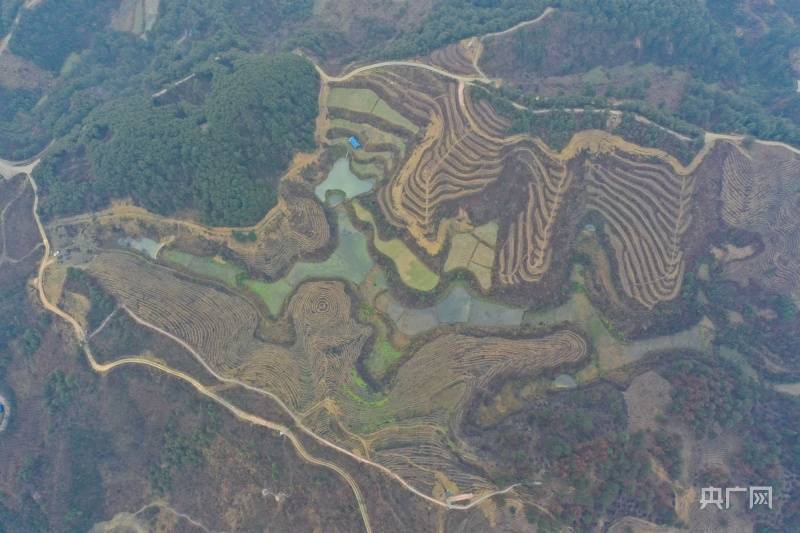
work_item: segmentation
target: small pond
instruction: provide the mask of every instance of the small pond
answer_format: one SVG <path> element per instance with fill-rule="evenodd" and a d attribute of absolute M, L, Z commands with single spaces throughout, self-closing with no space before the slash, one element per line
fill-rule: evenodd
<path fill-rule="evenodd" d="M 333 205 L 343 202 L 342 194 L 347 198 L 352 198 L 372 190 L 375 183 L 371 180 L 363 180 L 359 178 L 351 171 L 349 161 L 346 157 L 336 161 L 326 179 L 315 188 L 315 193 L 318 199 L 323 202 L 327 201 Z M 330 192 L 334 194 L 329 197 Z"/>
<path fill-rule="evenodd" d="M 148 238 L 143 238 L 135 239 L 128 237 L 118 239 L 118 244 L 145 254 L 154 259 L 156 258 L 160 245 L 158 242 Z"/>

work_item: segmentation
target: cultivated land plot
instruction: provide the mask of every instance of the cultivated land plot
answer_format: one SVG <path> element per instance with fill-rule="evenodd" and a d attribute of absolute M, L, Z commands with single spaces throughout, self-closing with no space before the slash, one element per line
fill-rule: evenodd
<path fill-rule="evenodd" d="M 418 132 L 418 127 L 392 108 L 374 92 L 368 89 L 348 88 L 335 87 L 331 89 L 328 101 L 328 106 L 332 108 L 342 108 L 359 113 L 372 114 L 395 125 L 414 133 Z"/>
<path fill-rule="evenodd" d="M 690 230 L 701 235 L 707 232 L 708 218 L 694 214 L 700 201 L 697 179 L 717 163 L 700 166 L 709 150 L 702 152 L 688 168 L 660 150 L 642 148 L 600 131 L 578 133 L 561 153 L 555 153 L 538 139 L 525 135 L 508 135 L 508 121 L 496 113 L 485 99 L 473 100 L 471 90 L 462 82 L 452 82 L 429 72 L 397 68 L 363 75 L 351 82 L 359 90 L 369 89 L 423 128 L 422 138 L 397 170 L 381 183 L 377 193 L 383 218 L 430 256 L 436 257 L 449 239 L 451 245 L 444 271 L 463 268 L 473 271 L 484 290 L 490 288 L 493 266 L 497 263 L 498 290 L 552 283 L 554 261 L 563 262 L 577 233 L 572 225 L 592 211 L 602 217 L 623 294 L 648 310 L 676 298 L 680 290 L 688 252 L 696 253 L 696 241 L 685 237 Z M 462 234 L 470 224 L 472 205 L 494 210 L 499 218 L 498 243 L 478 243 Z M 579 210 L 565 208 L 567 202 L 580 206 Z M 505 180 L 514 192 L 503 193 Z M 555 240 L 565 241 L 556 248 Z"/>
<path fill-rule="evenodd" d="M 457 335 L 432 341 L 399 368 L 395 382 L 385 393 L 371 393 L 355 369 L 355 362 L 372 331 L 352 319 L 352 303 L 341 282 L 309 282 L 299 285 L 285 311 L 294 325 L 296 339 L 291 346 L 273 345 L 256 339 L 257 310 L 237 296 L 176 277 L 172 272 L 128 254 L 109 252 L 98 256 L 88 269 L 132 316 L 189 344 L 215 372 L 227 379 L 239 380 L 275 393 L 297 412 L 307 412 L 307 423 L 349 447 L 355 446 L 432 490 L 438 480 L 431 472 L 439 470 L 464 489 L 484 490 L 492 486 L 479 475 L 463 472 L 439 429 L 457 423 L 462 405 L 482 383 L 507 372 L 529 372 L 583 359 L 587 347 L 579 335 L 564 331 L 542 338 L 512 340 Z M 334 419 L 362 437 L 339 433 Z M 371 433 L 396 424 L 399 428 L 381 437 Z"/>
<path fill-rule="evenodd" d="M 374 221 L 371 213 L 355 200 L 352 205 L 357 218 L 370 224 L 373 228 L 373 243 L 377 250 L 388 257 L 393 261 L 402 281 L 408 286 L 416 290 L 429 291 L 436 287 L 439 282 L 439 276 L 418 259 L 402 240 L 398 239 L 382 240 L 374 227 Z"/>
<path fill-rule="evenodd" d="M 266 282 L 254 280 L 245 281 L 245 285 L 262 298 L 272 313 L 277 314 L 286 298 L 294 288 L 304 281 L 311 279 L 343 279 L 357 285 L 363 281 L 367 272 L 372 268 L 373 263 L 367 248 L 366 237 L 352 225 L 346 211 L 341 207 L 336 209 L 339 232 L 337 249 L 323 262 L 298 262 L 292 267 L 284 278 L 275 282 Z"/>
<path fill-rule="evenodd" d="M 757 279 L 767 287 L 778 292 L 790 295 L 800 305 L 800 189 L 797 178 L 800 173 L 800 155 L 778 147 L 755 145 L 747 152 L 737 149 L 731 149 L 723 164 L 722 218 L 733 227 L 756 232 L 761 235 L 766 249 L 762 253 L 740 260 L 729 262 L 725 268 L 725 276 L 744 283 L 748 278 Z"/>
<path fill-rule="evenodd" d="M 168 249 L 163 251 L 160 256 L 164 261 L 177 265 L 199 276 L 208 278 L 220 281 L 230 286 L 235 286 L 237 283 L 237 277 L 243 273 L 243 269 L 217 258 L 205 257 L 200 257 L 181 251 Z"/>
<path fill-rule="evenodd" d="M 350 121 L 342 118 L 333 118 L 330 122 L 330 128 L 333 130 L 339 130 L 357 136 L 359 140 L 366 148 L 366 152 L 352 152 L 353 157 L 364 156 L 368 156 L 376 150 L 372 148 L 383 145 L 389 145 L 395 149 L 398 155 L 397 158 L 400 160 L 404 159 L 406 147 L 402 138 L 394 134 L 382 130 L 370 124 Z"/>
<path fill-rule="evenodd" d="M 452 237 L 450 250 L 443 271 L 448 272 L 460 268 L 466 269 L 474 274 L 482 289 L 487 290 L 491 288 L 492 278 L 492 271 L 495 255 L 495 246 L 497 238 L 498 226 L 496 222 L 490 222 L 476 228 L 468 233 L 458 233 Z"/>
<path fill-rule="evenodd" d="M 530 135 L 508 135 L 509 123 L 463 81 L 408 67 L 373 70 L 332 85 L 327 101 L 330 114 L 319 138 L 330 148 L 355 133 L 365 146 L 333 165 L 343 174 L 330 181 L 292 169 L 278 206 L 253 231 L 254 239 L 222 240 L 250 268 L 275 281 L 246 278 L 235 264 L 167 249 L 158 258 L 201 277 L 220 281 L 234 291 L 203 284 L 130 254 L 102 252 L 87 267 L 130 315 L 155 332 L 185 342 L 189 351 L 231 386 L 242 383 L 280 398 L 309 430 L 349 452 L 381 464 L 427 493 L 486 492 L 496 488 L 488 471 L 458 440 L 464 408 L 480 395 L 492 396 L 498 385 L 524 378 L 550 384 L 556 372 L 576 373 L 580 386 L 658 350 L 707 350 L 712 333 L 702 324 L 668 335 L 629 342 L 590 301 L 579 268 L 570 280 L 574 287 L 566 303 L 540 313 L 503 302 L 541 303 L 527 296 L 565 270 L 587 215 L 599 219 L 596 244 L 605 259 L 602 282 L 616 292 L 618 308 L 646 311 L 678 298 L 685 269 L 714 222 L 702 213 L 701 186 L 724 169 L 724 218 L 730 226 L 776 235 L 769 244 L 771 262 L 796 249 L 791 184 L 797 165 L 785 154 L 736 153 L 731 142 L 708 148 L 688 167 L 659 151 L 645 149 L 598 131 L 580 133 L 558 154 Z M 403 285 L 421 292 L 438 288 L 442 273 L 464 268 L 476 276 L 484 297 L 472 293 L 462 281 L 429 296 L 388 291 L 384 274 L 369 255 L 368 237 L 354 227 L 347 213 L 350 206 L 359 220 L 371 226 L 374 249 L 392 260 Z M 373 194 L 380 213 L 357 201 L 326 211 L 337 218 L 338 246 L 321 261 L 299 260 L 322 248 L 331 236 L 322 201 L 330 189 L 341 189 L 349 196 Z M 266 336 L 261 308 L 241 295 L 247 289 L 263 300 L 282 336 Z M 771 198 L 753 182 L 754 175 L 777 181 L 786 200 Z M 797 287 L 791 265 L 779 270 L 777 287 Z M 740 280 L 765 267 L 757 253 L 745 272 L 727 272 Z M 469 57 L 454 49 L 437 57 L 467 67 Z M 350 172 L 350 164 L 357 175 L 377 176 L 374 193 Z M 76 299 L 68 309 L 85 317 L 87 302 Z"/>
<path fill-rule="evenodd" d="M 455 285 L 436 305 L 422 308 L 406 307 L 387 293 L 381 293 L 375 301 L 376 307 L 390 317 L 400 331 L 407 335 L 414 336 L 427 332 L 442 324 L 462 324 L 481 327 L 519 327 L 523 320 L 524 309 L 486 300 L 478 296 L 474 296 L 461 286 Z"/>

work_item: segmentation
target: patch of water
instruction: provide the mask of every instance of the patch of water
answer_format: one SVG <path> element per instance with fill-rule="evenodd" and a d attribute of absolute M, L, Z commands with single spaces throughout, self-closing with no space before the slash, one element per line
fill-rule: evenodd
<path fill-rule="evenodd" d="M 245 283 L 264 300 L 271 312 L 275 314 L 279 311 L 285 299 L 298 285 L 307 280 L 316 278 L 323 279 L 345 279 L 357 285 L 361 285 L 369 271 L 373 266 L 373 261 L 369 254 L 366 237 L 353 226 L 345 209 L 341 207 L 336 209 L 338 230 L 338 246 L 331 256 L 321 262 L 297 262 L 290 270 L 284 278 L 272 283 L 251 280 Z"/>
<path fill-rule="evenodd" d="M 376 306 L 388 315 L 395 323 L 398 329 L 405 334 L 413 336 L 430 330 L 442 324 L 467 324 L 476 326 L 499 327 L 516 327 L 522 324 L 524 310 L 492 302 L 471 294 L 462 286 L 457 285 L 452 287 L 446 297 L 433 306 L 419 309 L 404 306 L 388 293 L 384 293 L 376 302 Z"/>
<path fill-rule="evenodd" d="M 470 325 L 479 326 L 519 326 L 522 322 L 524 311 L 525 310 L 491 302 L 479 298 L 473 297 L 468 321 Z"/>
<path fill-rule="evenodd" d="M 571 376 L 567 374 L 560 374 L 555 378 L 553 382 L 553 386 L 558 389 L 573 389 L 577 387 L 577 383 L 575 379 Z"/>
<path fill-rule="evenodd" d="M 472 298 L 470 294 L 462 287 L 458 286 L 451 290 L 447 297 L 436 306 L 438 321 L 447 324 L 461 323 L 465 323 L 469 320 Z"/>
<path fill-rule="evenodd" d="M 10 413 L 10 405 L 8 401 L 2 396 L 0 396 L 0 433 L 7 428 L 9 419 Z"/>
<path fill-rule="evenodd" d="M 315 188 L 315 193 L 318 199 L 323 202 L 334 202 L 339 203 L 342 201 L 341 194 L 346 198 L 352 198 L 370 191 L 374 188 L 374 182 L 371 180 L 363 180 L 359 178 L 351 171 L 348 158 L 341 158 L 335 162 L 326 179 Z M 334 193 L 338 190 L 339 194 L 329 198 L 330 193 Z"/>
<path fill-rule="evenodd" d="M 133 239 L 133 238 L 127 237 L 118 239 L 118 244 L 121 246 L 127 247 L 145 254 L 154 259 L 155 259 L 160 248 L 160 243 L 148 238 Z"/>

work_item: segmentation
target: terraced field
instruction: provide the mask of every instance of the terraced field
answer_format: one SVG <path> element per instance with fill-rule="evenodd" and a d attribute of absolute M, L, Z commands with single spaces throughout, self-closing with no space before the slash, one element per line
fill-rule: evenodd
<path fill-rule="evenodd" d="M 480 39 L 472 38 L 458 42 L 437 50 L 432 53 L 429 58 L 431 64 L 444 68 L 451 72 L 463 75 L 471 75 L 480 74 L 480 72 L 476 72 L 475 64 L 481 52 L 481 46 Z"/>
<path fill-rule="evenodd" d="M 472 273 L 483 290 L 488 291 L 491 287 L 498 228 L 497 223 L 493 221 L 468 231 L 457 233 L 452 237 L 450 249 L 444 267 L 444 272 L 449 272 L 458 269 L 465 269 Z"/>
<path fill-rule="evenodd" d="M 526 176 L 529 180 L 527 184 L 527 201 L 524 209 L 510 225 L 507 231 L 507 237 L 500 250 L 499 256 L 498 275 L 501 283 L 507 285 L 536 282 L 540 280 L 550 267 L 552 252 L 552 237 L 563 201 L 574 176 L 567 172 L 565 165 L 559 161 L 548 157 L 534 145 L 517 149 L 514 153 L 516 160 L 524 167 Z"/>
<path fill-rule="evenodd" d="M 436 287 L 439 281 L 439 276 L 428 268 L 400 239 L 382 240 L 374 227 L 374 221 L 371 213 L 355 200 L 352 204 L 356 218 L 373 226 L 373 244 L 378 251 L 391 259 L 394 264 L 401 279 L 407 286 L 420 291 L 429 291 Z"/>
<path fill-rule="evenodd" d="M 332 109 L 338 108 L 356 113 L 373 115 L 393 125 L 407 130 L 414 134 L 418 131 L 418 127 L 389 105 L 377 94 L 369 89 L 335 87 L 329 92 L 328 107 Z"/>
<path fill-rule="evenodd" d="M 405 229 L 419 246 L 432 256 L 438 254 L 446 241 L 448 228 L 456 222 L 454 217 L 442 217 L 439 212 L 449 203 L 477 194 L 500 176 L 503 166 L 504 141 L 495 135 L 507 125 L 484 105 L 475 106 L 470 102 L 465 84 L 443 80 L 433 74 L 416 72 L 413 76 L 401 72 L 387 71 L 358 80 L 378 92 L 389 95 L 391 101 L 397 108 L 425 126 L 423 137 L 400 168 L 380 190 L 379 198 L 383 212 L 391 224 Z"/>
<path fill-rule="evenodd" d="M 372 127 L 387 121 L 364 110 L 377 104 L 374 95 L 421 128 L 417 141 L 394 172 L 394 165 L 385 165 L 377 194 L 382 215 L 387 223 L 401 230 L 404 238 L 433 258 L 449 244 L 449 251 L 442 272 L 463 268 L 472 272 L 484 290 L 491 289 L 495 265 L 499 288 L 535 286 L 550 272 L 555 250 L 571 246 L 570 242 L 554 242 L 558 235 L 576 235 L 568 227 L 590 212 L 600 214 L 615 261 L 616 274 L 623 294 L 647 309 L 674 299 L 680 290 L 686 260 L 685 236 L 692 226 L 698 165 L 708 152 L 701 153 L 693 164 L 686 168 L 665 153 L 632 145 L 619 138 L 599 132 L 577 135 L 560 154 L 552 151 L 538 139 L 523 135 L 507 135 L 509 123 L 493 109 L 486 99 L 472 100 L 470 87 L 463 80 L 451 80 L 432 72 L 400 67 L 369 72 L 339 84 L 370 92 L 350 93 L 346 105 L 360 113 L 351 120 Z M 471 237 L 476 203 L 500 218 L 500 243 L 495 247 Z M 564 211 L 568 199 L 580 209 Z M 360 93 L 366 102 L 358 106 L 353 99 Z M 340 93 L 336 105 L 345 105 Z"/>
<path fill-rule="evenodd" d="M 731 150 L 724 162 L 722 196 L 722 215 L 725 221 L 733 227 L 753 231 L 762 235 L 765 248 L 763 252 L 748 258 L 728 262 L 726 266 L 726 276 L 744 282 L 748 279 L 757 279 L 766 286 L 780 293 L 791 295 L 795 302 L 800 303 L 800 221 L 798 177 L 800 173 L 800 155 L 779 148 L 757 145 L 746 152 L 741 150 Z"/>
<path fill-rule="evenodd" d="M 579 132 L 560 153 L 529 134 L 509 134 L 511 122 L 475 91 L 480 40 L 469 40 L 434 53 L 425 68 L 410 62 L 361 69 L 323 84 L 317 153 L 299 158 L 282 183 L 280 203 L 253 228 L 206 228 L 126 210 L 63 223 L 65 248 L 78 227 L 101 226 L 113 236 L 73 260 L 95 277 L 135 323 L 177 342 L 231 387 L 239 386 L 277 398 L 318 439 L 355 458 L 374 462 L 428 496 L 470 492 L 484 496 L 497 489 L 489 471 L 458 438 L 467 406 L 509 379 L 547 381 L 565 365 L 582 384 L 661 350 L 706 350 L 710 334 L 701 323 L 672 334 L 629 343 L 609 322 L 603 306 L 590 299 L 582 269 L 572 269 L 581 233 L 592 233 L 596 253 L 589 258 L 612 297 L 608 306 L 621 313 L 659 314 L 660 305 L 678 298 L 686 271 L 707 247 L 706 237 L 719 223 L 764 235 L 765 251 L 724 265 L 726 275 L 741 282 L 755 278 L 800 300 L 797 181 L 800 158 L 784 149 L 757 144 L 747 152 L 732 141 L 712 142 L 686 167 L 660 150 L 642 148 L 600 131 Z M 83 328 L 89 301 L 61 301 Z M 722 189 L 721 212 L 707 214 L 708 192 Z M 564 297 L 560 305 L 536 297 L 541 286 Z M 362 149 L 346 148 L 352 134 L 362 142 Z M 115 241 L 142 253 L 113 251 Z M 343 190 L 336 203 L 326 202 L 332 190 Z M 143 223 L 133 232 L 128 224 L 133 218 Z M 0 190 L 7 207 L 8 188 Z M 3 253 L 10 247 L 4 234 Z"/>
<path fill-rule="evenodd" d="M 680 289 L 685 265 L 680 241 L 691 224 L 691 203 L 695 177 L 676 173 L 664 163 L 639 161 L 614 154 L 600 164 L 592 162 L 589 167 L 588 188 L 588 207 L 598 211 L 605 220 L 609 238 L 616 257 L 622 289 L 628 295 L 649 309 L 660 302 L 674 299 Z"/>
<path fill-rule="evenodd" d="M 278 204 L 266 217 L 254 243 L 241 243 L 235 240 L 229 240 L 227 244 L 236 255 L 252 270 L 270 278 L 280 277 L 299 257 L 313 253 L 326 245 L 331 238 L 329 225 L 322 206 L 310 196 L 303 196 L 286 192 L 280 199 Z"/>
<path fill-rule="evenodd" d="M 172 272 L 127 253 L 109 252 L 99 255 L 87 268 L 135 319 L 180 340 L 197 352 L 214 373 L 276 394 L 315 431 L 380 462 L 410 480 L 433 491 L 440 474 L 464 490 L 488 490 L 493 485 L 476 473 L 465 474 L 444 435 L 457 425 L 465 404 L 476 390 L 502 374 L 535 374 L 543 369 L 580 361 L 586 355 L 587 345 L 579 335 L 566 330 L 540 338 L 509 339 L 458 334 L 440 336 L 421 347 L 402 365 L 391 387 L 383 392 L 371 392 L 358 374 L 355 364 L 372 330 L 351 318 L 353 304 L 340 281 L 305 282 L 297 289 L 285 311 L 293 326 L 295 340 L 288 346 L 266 343 L 255 336 L 259 313 L 244 300 L 225 291 L 181 279 Z"/>

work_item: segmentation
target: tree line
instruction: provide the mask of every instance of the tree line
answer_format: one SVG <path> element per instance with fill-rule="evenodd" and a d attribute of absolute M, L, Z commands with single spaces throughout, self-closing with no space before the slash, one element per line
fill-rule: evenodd
<path fill-rule="evenodd" d="M 168 214 L 187 209 L 198 211 L 206 224 L 243 225 L 255 223 L 275 203 L 278 177 L 287 167 L 294 151 L 314 149 L 314 123 L 317 113 L 318 76 L 310 62 L 296 56 L 281 55 L 276 57 L 246 56 L 235 58 L 230 69 L 217 63 L 207 67 L 212 79 L 209 90 L 198 104 L 183 100 L 159 105 L 159 101 L 148 96 L 138 95 L 109 102 L 90 113 L 79 132 L 51 153 L 35 171 L 44 192 L 43 213 L 47 216 L 58 216 L 98 208 L 113 198 L 128 198 L 154 212 Z M 89 179 L 81 172 L 71 172 L 69 168 L 82 162 L 89 171 Z"/>

